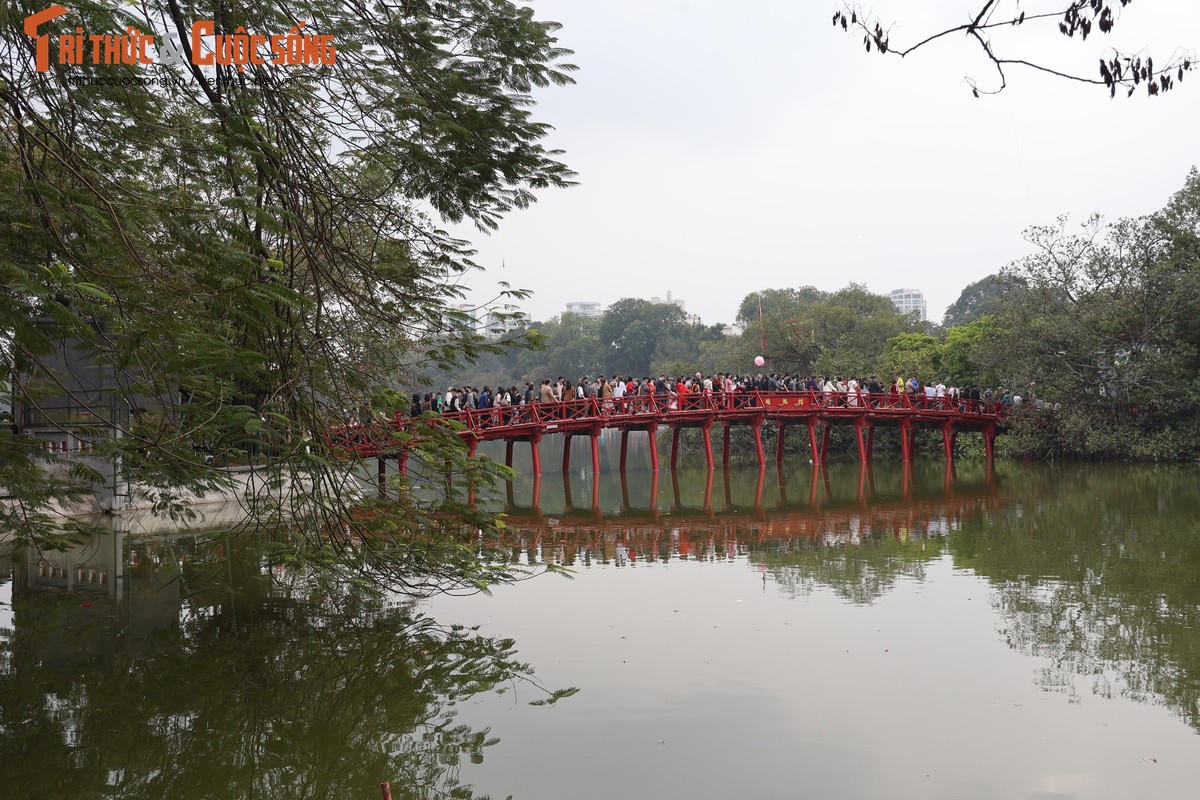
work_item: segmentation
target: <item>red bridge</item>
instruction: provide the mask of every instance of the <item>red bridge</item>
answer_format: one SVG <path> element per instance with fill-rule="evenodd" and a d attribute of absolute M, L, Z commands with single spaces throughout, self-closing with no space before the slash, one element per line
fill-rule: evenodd
<path fill-rule="evenodd" d="M 680 429 L 700 428 L 709 469 L 715 468 L 711 437 L 713 426 L 721 426 L 723 434 L 722 464 L 730 463 L 730 428 L 738 424 L 752 428 L 759 465 L 767 463 L 760 429 L 768 420 L 777 428 L 776 461 L 782 461 L 787 428 L 798 425 L 806 429 L 813 464 L 822 464 L 826 457 L 832 425 L 853 425 L 859 461 L 871 461 L 875 427 L 896 427 L 900 433 L 902 461 L 912 462 L 917 428 L 936 429 L 942 431 L 945 457 L 952 461 L 956 435 L 963 431 L 982 432 L 989 464 L 992 460 L 994 438 L 1005 408 L 1000 403 L 875 393 L 777 392 L 756 391 L 730 394 L 692 394 L 664 399 L 649 395 L 503 406 L 411 418 L 398 416 L 390 425 L 416 431 L 423 425 L 455 422 L 463 426 L 459 434 L 467 443 L 473 456 L 480 441 L 505 441 L 507 465 L 511 467 L 514 443 L 530 442 L 534 473 L 542 473 L 538 445 L 543 435 L 562 434 L 567 440 L 563 453 L 563 471 L 569 468 L 571 436 L 590 436 L 593 472 L 600 470 L 599 437 L 603 429 L 621 430 L 620 470 L 625 470 L 628 436 L 631 431 L 647 432 L 652 469 L 658 472 L 657 433 L 663 426 L 672 430 L 671 467 L 677 466 Z M 371 426 L 352 426 L 339 430 L 334 441 L 364 458 L 378 457 L 382 471 L 384 458 L 396 456 L 404 470 L 407 454 L 391 439 L 386 428 L 372 430 Z"/>

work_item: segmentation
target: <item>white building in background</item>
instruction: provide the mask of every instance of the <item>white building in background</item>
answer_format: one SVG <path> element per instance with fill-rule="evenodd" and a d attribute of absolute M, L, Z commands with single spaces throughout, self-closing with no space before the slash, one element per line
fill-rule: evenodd
<path fill-rule="evenodd" d="M 482 320 L 486 310 L 467 303 L 461 303 L 454 306 L 456 310 L 466 315 L 467 319 L 457 322 L 457 326 L 465 332 L 481 334 Z"/>
<path fill-rule="evenodd" d="M 515 317 L 503 318 L 499 312 L 494 309 L 483 306 L 475 306 L 468 303 L 461 303 L 453 307 L 467 318 L 458 323 L 462 332 L 469 332 L 492 340 L 501 338 L 526 325 L 529 321 L 523 313 Z"/>
<path fill-rule="evenodd" d="M 510 334 L 522 328 L 529 323 L 524 313 L 514 316 L 503 317 L 495 311 L 489 310 L 483 317 L 479 332 L 485 338 L 495 340 Z"/>
<path fill-rule="evenodd" d="M 648 302 L 656 304 L 668 304 L 677 306 L 682 310 L 686 310 L 684 301 L 678 298 L 673 297 L 672 293 L 668 291 L 665 298 L 657 297 L 651 297 Z"/>
<path fill-rule="evenodd" d="M 603 316 L 604 309 L 601 303 L 592 301 L 577 301 L 567 303 L 565 312 L 589 318 L 597 318 Z"/>
<path fill-rule="evenodd" d="M 903 314 L 917 313 L 921 321 L 927 321 L 927 304 L 922 294 L 919 290 L 908 288 L 901 288 L 890 291 L 890 298 L 896 310 Z"/>
<path fill-rule="evenodd" d="M 652 297 L 647 301 L 654 304 L 664 304 L 677 306 L 680 310 L 685 311 L 685 318 L 688 324 L 696 325 L 701 323 L 700 316 L 693 314 L 686 314 L 686 308 L 683 300 L 675 297 L 668 291 L 665 298 L 657 297 Z"/>

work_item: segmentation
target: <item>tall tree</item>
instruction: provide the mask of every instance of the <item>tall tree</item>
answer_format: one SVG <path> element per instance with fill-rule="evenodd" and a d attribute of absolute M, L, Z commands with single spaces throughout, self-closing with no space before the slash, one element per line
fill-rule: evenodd
<path fill-rule="evenodd" d="M 673 304 L 656 303 L 634 298 L 626 298 L 613 303 L 606 312 L 600 322 L 599 335 L 605 346 L 609 348 L 609 361 L 612 369 L 620 373 L 644 376 L 649 375 L 651 362 L 664 339 L 686 327 L 686 315 L 683 309 Z"/>
<path fill-rule="evenodd" d="M 1184 187 L 1163 211 L 1145 218 L 1122 220 L 1109 224 L 1092 217 L 1074 232 L 1063 217 L 1055 225 L 1032 228 L 1025 234 L 1035 250 L 1005 270 L 1022 281 L 1025 289 L 1010 293 L 990 335 L 980 340 L 973 359 L 992 368 L 1011 387 L 1062 404 L 1054 450 L 1101 457 L 1177 458 L 1200 452 L 1200 419 L 1195 411 L 1200 393 L 1200 355 L 1194 321 L 1200 317 L 1200 250 L 1195 246 L 1200 232 L 1200 174 L 1193 168 Z M 1044 438 L 1040 428 L 1032 435 Z"/>
<path fill-rule="evenodd" d="M 542 142 L 549 128 L 531 116 L 531 89 L 572 81 L 552 23 L 536 20 L 530 8 L 510 2 L 422 1 L 397 5 L 319 0 L 208 7 L 185 0 L 155 0 L 134 6 L 86 1 L 37 27 L 37 40 L 15 25 L 0 26 L 0 235 L 1 337 L 11 343 L 11 367 L 26 406 L 66 398 L 122 434 L 95 443 L 166 508 L 177 503 L 183 489 L 204 490 L 229 480 L 195 445 L 236 460 L 255 445 L 261 468 L 299 490 L 279 513 L 313 520 L 292 542 L 297 553 L 337 553 L 361 547 L 364 516 L 352 514 L 354 459 L 325 443 L 330 425 L 368 402 L 386 413 L 403 404 L 392 382 L 417 364 L 457 364 L 491 346 L 464 330 L 457 302 L 464 273 L 474 268 L 469 243 L 447 235 L 438 224 L 464 220 L 491 230 L 507 211 L 529 205 L 537 189 L 570 185 L 572 174 Z M 35 539 L 47 532 L 46 504 L 66 487 L 28 478 L 44 457 L 34 441 L 0 440 L 0 483 L 19 487 L 16 510 L 0 510 L 4 528 Z M 156 35 L 148 64 L 72 63 L 63 33 L 96 37 L 138 30 Z M 55 355 L 78 345 L 116 378 L 106 402 L 73 390 Z M 394 578 L 402 583 L 422 561 L 403 556 L 401 516 L 379 514 L 392 523 L 371 548 L 384 553 L 394 533 Z M 402 491 L 395 508 L 418 526 L 429 520 L 429 505 Z M 456 439 L 431 430 L 422 447 L 439 447 L 436 459 L 457 458 Z M 275 37 L 305 57 L 295 64 L 271 64 Z M 43 11 L 43 3 L 19 2 L 7 12 L 18 18 Z M 126 423 L 108 410 L 119 405 L 150 409 Z M 206 20 L 213 36 L 193 37 L 193 23 Z"/>
<path fill-rule="evenodd" d="M 1017 279 L 1012 276 L 1006 277 L 999 273 L 994 273 L 967 285 L 962 291 L 958 299 L 946 309 L 943 319 L 943 327 L 950 328 L 968 324 L 986 315 L 994 313 L 1002 307 L 1006 293 L 1011 289 L 1010 283 Z"/>

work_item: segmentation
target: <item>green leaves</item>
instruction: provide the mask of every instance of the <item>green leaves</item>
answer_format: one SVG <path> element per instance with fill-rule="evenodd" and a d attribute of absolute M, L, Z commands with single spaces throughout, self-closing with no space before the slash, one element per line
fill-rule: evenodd
<path fill-rule="evenodd" d="M 486 585 L 512 576 L 503 562 L 482 563 L 476 550 L 451 543 L 447 532 L 461 525 L 489 531 L 495 520 L 469 506 L 467 488 L 483 487 L 500 473 L 470 460 L 453 430 L 438 430 L 413 441 L 389 426 L 428 358 L 452 366 L 499 347 L 451 325 L 465 272 L 475 268 L 470 243 L 447 235 L 438 225 L 463 218 L 493 228 L 508 210 L 530 204 L 537 188 L 569 186 L 572 173 L 541 143 L 549 127 L 533 118 L 530 89 L 569 82 L 568 52 L 556 46 L 553 24 L 539 21 L 525 5 L 467 0 L 397 5 L 319 0 L 300 9 L 271 1 L 217 15 L 217 33 L 285 34 L 303 18 L 309 30 L 332 36 L 339 55 L 334 65 L 250 65 L 194 71 L 159 65 L 54 64 L 52 76 L 34 75 L 28 36 L 13 26 L 0 29 L 0 40 L 13 55 L 0 98 L 0 338 L 12 342 L 16 383 L 26 399 L 84 409 L 111 422 L 96 447 L 147 501 L 175 514 L 185 492 L 227 487 L 248 467 L 262 480 L 258 520 L 267 526 L 304 518 L 309 524 L 287 538 L 292 557 L 338 564 L 405 589 Z M 400 478 L 378 499 L 349 447 L 334 446 L 332 431 L 353 421 L 394 449 L 413 444 L 412 464 L 445 466 L 462 486 L 419 496 Z M 31 537 L 48 536 L 39 514 L 55 500 L 90 492 L 88 476 L 51 480 L 30 441 L 0 442 L 0 465 L 29 468 L 25 479 L 0 474 L 0 484 L 19 490 L 24 512 L 2 520 Z M 132 11 L 85 2 L 71 7 L 70 25 L 95 36 L 148 26 L 158 35 L 213 16 L 202 3 L 150 1 Z M 61 423 L 41 434 L 71 435 Z M 41 9 L 19 2 L 17 15 Z"/>

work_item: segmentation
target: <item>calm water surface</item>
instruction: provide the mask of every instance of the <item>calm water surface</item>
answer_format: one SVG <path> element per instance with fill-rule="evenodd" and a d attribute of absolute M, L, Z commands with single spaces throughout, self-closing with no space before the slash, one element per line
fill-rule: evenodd
<path fill-rule="evenodd" d="M 8 567 L 0 619 L 0 798 L 377 798 L 379 781 L 391 780 L 395 797 L 636 798 L 1195 798 L 1200 761 L 1200 471 L 1188 468 L 1056 468 L 962 463 L 950 474 L 937 461 L 907 472 L 894 465 L 835 465 L 819 473 L 803 462 L 708 473 L 700 460 L 658 477 L 631 468 L 624 482 L 609 470 L 597 490 L 586 471 L 523 479 L 491 501 L 511 514 L 507 545 L 513 561 L 568 565 L 575 577 L 544 576 L 482 596 L 410 600 L 366 598 L 336 583 L 267 568 L 252 543 L 216 544 L 194 537 L 102 536 L 71 553 L 19 556 Z M 580 690 L 549 707 L 540 687 Z M 586 442 L 574 458 L 586 466 Z"/>

